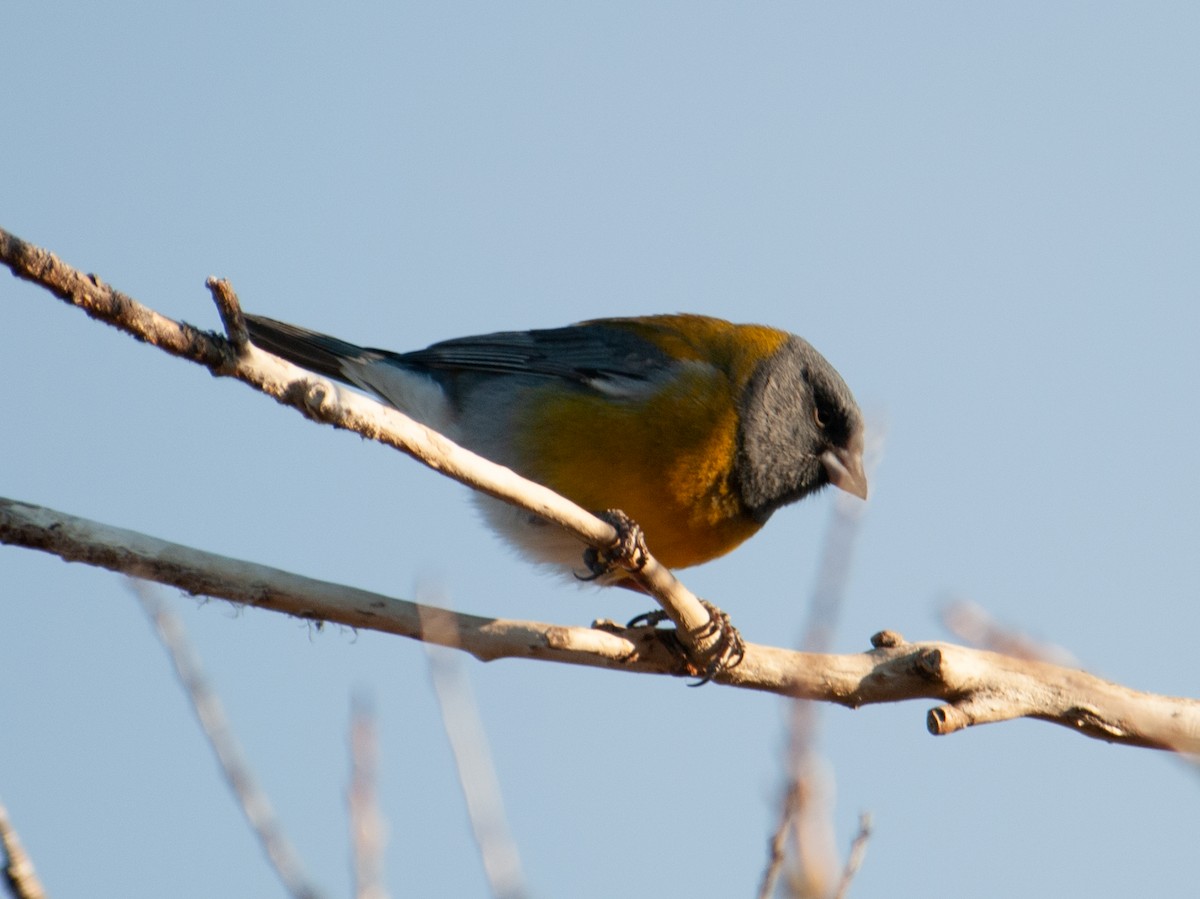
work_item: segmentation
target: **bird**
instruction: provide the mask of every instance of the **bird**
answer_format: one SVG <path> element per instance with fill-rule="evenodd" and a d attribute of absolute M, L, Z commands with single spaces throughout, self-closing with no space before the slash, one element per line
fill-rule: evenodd
<path fill-rule="evenodd" d="M 849 387 L 831 364 L 808 341 L 780 329 L 686 313 L 589 320 L 559 328 L 500 332 L 447 340 L 407 353 L 368 347 L 263 316 L 246 314 L 247 330 L 254 345 L 310 371 L 363 390 L 468 449 L 547 487 L 591 511 L 619 510 L 639 525 L 650 553 L 669 568 L 686 568 L 725 555 L 757 532 L 777 510 L 831 485 L 865 500 L 864 419 Z M 497 499 L 476 494 L 486 522 L 526 558 L 578 574 L 583 553 L 579 542 L 561 529 Z"/>

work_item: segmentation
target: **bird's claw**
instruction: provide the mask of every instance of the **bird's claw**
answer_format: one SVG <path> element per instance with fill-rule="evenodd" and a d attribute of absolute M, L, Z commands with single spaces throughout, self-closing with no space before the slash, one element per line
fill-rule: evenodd
<path fill-rule="evenodd" d="M 615 528 L 617 536 L 613 544 L 603 549 L 590 547 L 584 551 L 584 561 L 589 573 L 585 575 L 575 574 L 578 579 L 584 581 L 593 581 L 603 578 L 619 568 L 628 571 L 639 571 L 646 565 L 649 555 L 644 533 L 636 522 L 619 509 L 611 509 L 595 514 Z"/>
<path fill-rule="evenodd" d="M 660 624 L 668 619 L 666 612 L 661 609 L 658 609 L 640 614 L 629 620 L 626 625 L 628 629 L 647 627 L 653 628 Z"/>
<path fill-rule="evenodd" d="M 703 659 L 697 659 L 674 630 L 663 631 L 660 639 L 690 675 L 696 676 L 700 679 L 688 686 L 697 687 L 708 683 L 720 674 L 737 666 L 745 658 L 745 642 L 727 613 L 708 601 L 699 599 L 709 614 L 709 623 L 698 636 L 701 641 L 716 637 L 715 641 Z M 669 618 L 663 610 L 657 609 L 638 615 L 627 623 L 626 628 L 655 627 Z"/>
<path fill-rule="evenodd" d="M 733 624 L 728 614 L 713 604 L 701 599 L 700 601 L 709 613 L 709 624 L 703 636 L 716 636 L 716 642 L 711 651 L 711 659 L 697 682 L 689 685 L 695 687 L 704 685 L 718 675 L 739 665 L 744 659 L 746 646 L 741 634 Z"/>

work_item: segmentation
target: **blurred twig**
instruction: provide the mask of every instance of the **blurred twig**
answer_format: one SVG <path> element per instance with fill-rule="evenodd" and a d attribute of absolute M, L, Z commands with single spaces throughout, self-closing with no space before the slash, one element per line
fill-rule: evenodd
<path fill-rule="evenodd" d="M 181 685 L 185 688 L 202 729 L 216 755 L 220 769 L 239 802 L 246 819 L 287 891 L 296 899 L 318 899 L 320 894 L 309 883 L 294 849 L 284 835 L 266 795 L 258 785 L 238 746 L 219 699 L 205 679 L 198 659 L 188 643 L 181 622 L 164 604 L 150 584 L 130 578 L 127 582 L 153 624 L 157 635 L 170 657 Z"/>
<path fill-rule="evenodd" d="M 383 878 L 383 849 L 386 838 L 386 827 L 378 806 L 377 777 L 378 742 L 373 711 L 366 697 L 360 696 L 355 699 L 352 710 L 350 741 L 352 768 L 349 795 L 349 811 L 352 840 L 356 899 L 387 899 Z"/>
<path fill-rule="evenodd" d="M 946 603 L 941 610 L 940 616 L 943 624 L 949 631 L 970 645 L 1018 658 L 1042 661 L 1061 666 L 1075 667 L 1079 664 L 1077 659 L 1063 647 L 1038 641 L 1027 635 L 1001 625 L 980 605 L 969 600 L 957 599 Z"/>
<path fill-rule="evenodd" d="M 522 899 L 527 896 L 517 848 L 508 827 L 499 784 L 489 752 L 487 736 L 482 725 L 465 670 L 458 655 L 438 646 L 426 644 L 430 674 L 455 762 L 473 832 L 492 894 L 499 899 Z M 447 645 L 453 640 L 454 618 L 427 607 L 421 618 L 426 633 L 438 632 L 432 642 Z"/>
<path fill-rule="evenodd" d="M 787 846 L 786 834 L 790 833 L 794 858 L 788 876 L 790 894 L 798 899 L 827 899 L 841 867 L 838 856 L 830 795 L 833 789 L 832 768 L 817 749 L 818 723 L 817 709 L 810 701 L 794 699 L 789 752 L 789 776 L 784 803 L 785 813 L 779 825 L 784 835 L 783 846 Z M 759 893 L 765 899 L 770 893 Z M 782 863 L 787 861 L 786 850 Z"/>
<path fill-rule="evenodd" d="M 796 862 L 788 877 L 791 894 L 802 899 L 823 899 L 835 894 L 844 895 L 865 851 L 866 831 L 861 829 L 849 862 L 843 867 L 838 857 L 830 798 L 833 782 L 832 769 L 817 749 L 818 709 L 811 701 L 796 699 L 791 703 L 788 756 L 789 779 L 785 789 L 780 820 L 770 844 L 768 865 L 759 888 L 760 899 L 771 897 L 786 859 L 787 834 L 791 833 Z M 829 652 L 849 578 L 854 545 L 866 507 L 863 503 L 837 495 L 820 559 L 820 566 L 800 644 L 802 651 L 816 653 Z M 876 433 L 867 447 L 866 466 L 872 475 L 882 452 L 882 437 Z"/>
<path fill-rule="evenodd" d="M 0 847 L 3 851 L 4 875 L 5 882 L 13 899 L 46 899 L 46 894 L 32 863 L 9 820 L 5 806 L 0 802 Z"/>
<path fill-rule="evenodd" d="M 851 845 L 849 856 L 838 887 L 833 899 L 845 899 L 850 885 L 865 857 L 866 850 L 872 828 L 872 819 L 870 813 L 865 812 L 860 815 L 858 832 Z"/>

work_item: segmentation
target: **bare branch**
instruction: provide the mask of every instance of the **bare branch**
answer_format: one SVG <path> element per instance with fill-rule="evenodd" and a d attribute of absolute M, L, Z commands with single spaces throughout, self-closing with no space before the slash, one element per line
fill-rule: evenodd
<path fill-rule="evenodd" d="M 795 808 L 798 798 L 795 790 L 790 788 L 793 781 L 789 780 L 789 788 L 785 790 L 779 820 L 768 845 L 768 859 L 757 895 L 758 899 L 769 899 L 774 894 L 779 875 L 786 860 L 787 839 L 791 831 Z"/>
<path fill-rule="evenodd" d="M 241 807 L 243 814 L 288 893 L 297 899 L 319 899 L 320 894 L 309 884 L 295 851 L 282 832 L 268 798 L 259 786 L 234 737 L 220 700 L 209 685 L 187 640 L 180 621 L 155 594 L 151 585 L 139 580 L 130 580 L 130 588 L 141 604 L 171 660 L 179 680 L 187 693 L 202 730 L 215 754 L 220 768 Z"/>
<path fill-rule="evenodd" d="M 247 341 L 245 324 L 236 295 L 228 283 L 211 277 L 207 282 L 230 337 L 223 337 L 162 316 L 100 281 L 67 265 L 51 253 L 0 229 L 0 259 L 19 277 L 39 285 L 92 316 L 168 352 L 207 367 L 213 375 L 233 377 L 317 422 L 351 431 L 406 453 L 429 467 L 472 488 L 518 506 L 580 538 L 581 546 L 588 545 L 628 568 L 630 577 L 658 602 L 676 626 L 677 635 L 698 663 L 708 661 L 718 652 L 722 634 L 713 626 L 708 609 L 663 566 L 647 553 L 633 557 L 621 534 L 610 524 L 546 488 L 462 448 L 440 434 L 414 422 L 396 410 L 259 350 Z M 708 666 L 698 664 L 691 674 L 704 673 Z"/>
<path fill-rule="evenodd" d="M 46 893 L 37 875 L 31 860 L 22 845 L 15 830 L 10 823 L 6 808 L 0 802 L 0 848 L 3 852 L 3 869 L 4 879 L 13 899 L 46 899 Z"/>
<path fill-rule="evenodd" d="M 834 895 L 834 899 L 844 899 L 854 878 L 864 861 L 868 842 L 872 832 L 872 819 L 870 813 L 864 813 L 860 815 L 858 832 L 851 845 L 849 856 L 837 890 Z"/>
<path fill-rule="evenodd" d="M 1139 692 L 1073 669 L 942 643 L 908 643 L 897 633 L 884 631 L 872 637 L 872 650 L 857 654 L 806 653 L 748 643 L 743 663 L 717 674 L 715 683 L 835 703 L 849 707 L 921 698 L 943 701 L 926 719 L 933 734 L 947 734 L 972 725 L 1023 717 L 1040 718 L 1107 742 L 1200 754 L 1200 701 Z M 480 659 L 526 658 L 644 673 L 688 676 L 659 633 L 649 629 L 622 629 L 608 623 L 589 628 L 453 614 L 455 639 L 423 632 L 419 605 L 209 553 L 0 497 L 0 543 L 22 546 L 176 587 L 191 594 L 213 596 L 313 620 L 329 621 L 461 648 Z"/>
<path fill-rule="evenodd" d="M 791 807 L 790 833 L 794 857 L 788 868 L 787 879 L 790 895 L 799 899 L 828 899 L 842 867 L 837 850 L 831 799 L 834 787 L 832 772 L 825 758 L 815 748 L 816 707 L 812 701 L 801 701 L 805 709 L 804 717 L 813 721 L 812 739 L 814 743 L 803 755 L 791 761 L 791 776 L 786 795 L 785 808 Z"/>
<path fill-rule="evenodd" d="M 981 606 L 968 600 L 955 600 L 945 605 L 941 611 L 941 622 L 952 634 L 970 645 L 1020 658 L 1040 660 L 1060 665 L 1075 667 L 1079 663 L 1070 652 L 1061 647 L 1037 641 L 1027 635 L 1002 626 Z"/>
<path fill-rule="evenodd" d="M 374 714 L 365 698 L 359 697 L 354 702 L 351 717 L 350 743 L 352 764 L 350 789 L 348 799 L 355 885 L 355 899 L 387 899 L 383 875 L 383 849 L 386 837 L 386 828 L 378 804 L 376 774 L 378 747 Z"/>
<path fill-rule="evenodd" d="M 437 634 L 439 646 L 427 643 L 427 656 L 430 674 L 467 807 L 472 829 L 492 894 L 499 899 L 520 899 L 528 894 L 521 869 L 518 851 L 507 824 L 499 783 L 491 758 L 487 738 L 470 687 L 466 672 L 457 657 L 444 647 L 453 645 L 456 638 L 454 616 L 434 607 L 423 606 L 422 618 L 426 633 Z"/>
<path fill-rule="evenodd" d="M 844 870 L 835 847 L 835 833 L 830 798 L 833 788 L 832 769 L 818 751 L 819 710 L 811 701 L 796 699 L 791 705 L 786 782 L 779 823 L 771 844 L 768 865 L 760 886 L 760 899 L 766 899 L 773 893 L 776 880 L 785 860 L 786 835 L 793 834 L 796 861 L 788 880 L 794 896 L 829 897 L 840 868 Z M 851 503 L 839 496 L 835 501 L 825 538 L 807 621 L 799 646 L 808 652 L 824 652 L 829 649 L 843 603 L 853 551 L 865 508 L 861 503 Z M 882 453 L 882 433 L 873 432 L 868 443 L 865 466 L 871 475 Z"/>
<path fill-rule="evenodd" d="M 897 634 L 881 632 L 872 651 L 855 657 L 800 653 L 749 645 L 742 663 L 717 675 L 720 683 L 854 705 L 923 697 L 946 701 L 928 714 L 927 725 L 936 734 L 1014 717 L 1040 717 L 1103 740 L 1196 753 L 1200 748 L 1200 702 L 1136 692 L 1075 670 L 942 644 L 907 644 Z M 167 319 L 49 254 L 0 229 L 0 259 L 17 275 L 40 285 L 91 315 L 169 352 L 206 366 L 213 374 L 237 378 L 317 421 L 350 430 L 402 451 L 467 485 L 526 509 L 578 536 L 583 543 L 608 553 L 618 544 L 616 528 L 551 492 L 469 452 L 390 409 L 242 343 L 233 292 L 212 284 L 234 341 Z M 0 539 L 168 583 L 197 594 L 212 595 L 308 617 L 422 638 L 418 606 L 315 581 L 304 587 L 294 575 L 191 551 L 129 532 L 120 532 L 18 503 L 5 502 Z M 483 659 L 519 656 L 658 673 L 683 674 L 661 635 L 647 629 L 626 630 L 608 624 L 589 630 L 457 615 L 457 629 L 463 648 Z M 661 603 L 694 658 L 709 657 L 722 636 L 711 628 L 708 609 L 651 557 L 629 574 Z M 176 550 L 188 557 L 187 565 L 170 555 Z"/>

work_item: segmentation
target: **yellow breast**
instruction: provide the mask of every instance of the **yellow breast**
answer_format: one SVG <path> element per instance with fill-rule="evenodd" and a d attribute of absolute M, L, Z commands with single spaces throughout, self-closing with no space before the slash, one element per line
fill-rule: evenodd
<path fill-rule="evenodd" d="M 640 325 L 630 325 L 683 361 L 658 391 L 640 400 L 617 400 L 595 391 L 564 392 L 560 386 L 550 387 L 532 404 L 523 426 L 522 466 L 530 476 L 590 510 L 621 509 L 642 526 L 651 552 L 669 568 L 696 565 L 728 552 L 755 533 L 762 525 L 746 513 L 732 482 L 738 444 L 738 404 L 740 392 L 759 358 L 775 349 L 787 336 L 768 328 L 752 328 L 738 340 L 737 327 L 722 322 L 699 333 L 680 337 L 680 330 L 659 328 L 646 334 Z"/>

